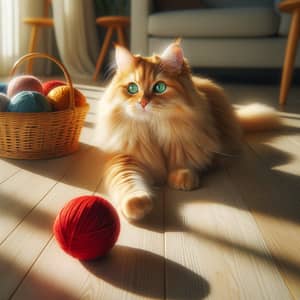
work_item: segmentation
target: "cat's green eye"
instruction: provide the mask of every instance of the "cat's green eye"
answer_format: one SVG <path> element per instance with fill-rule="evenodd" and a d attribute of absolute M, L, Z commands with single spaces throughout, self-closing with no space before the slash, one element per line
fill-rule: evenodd
<path fill-rule="evenodd" d="M 136 83 L 132 82 L 130 84 L 129 82 L 127 89 L 128 93 L 132 95 L 136 94 L 139 90 L 138 85 Z"/>
<path fill-rule="evenodd" d="M 167 86 L 164 82 L 160 81 L 158 82 L 153 86 L 153 90 L 155 93 L 160 94 L 166 91 L 167 87 Z"/>

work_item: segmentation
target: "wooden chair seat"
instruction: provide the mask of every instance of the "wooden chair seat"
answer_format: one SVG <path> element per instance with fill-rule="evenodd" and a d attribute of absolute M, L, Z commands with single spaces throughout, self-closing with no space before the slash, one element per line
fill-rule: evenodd
<path fill-rule="evenodd" d="M 284 1 L 279 3 L 278 6 L 280 10 L 280 11 L 290 13 L 294 11 L 295 9 L 299 9 L 300 7 L 300 0 L 286 0 Z"/>
<path fill-rule="evenodd" d="M 28 24 L 26 25 L 37 26 L 41 26 L 50 27 L 54 25 L 54 22 L 52 18 L 45 18 L 41 17 L 39 18 L 27 18 L 23 19 L 23 23 Z"/>
<path fill-rule="evenodd" d="M 122 16 L 106 16 L 104 17 L 100 17 L 96 19 L 96 24 L 105 27 L 116 27 L 120 26 L 122 27 L 126 27 L 129 25 L 130 21 L 128 17 Z"/>

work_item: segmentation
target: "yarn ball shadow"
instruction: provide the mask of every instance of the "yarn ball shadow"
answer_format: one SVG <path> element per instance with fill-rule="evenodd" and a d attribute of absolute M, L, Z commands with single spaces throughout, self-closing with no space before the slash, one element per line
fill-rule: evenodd
<path fill-rule="evenodd" d="M 114 286 L 135 294 L 147 297 L 156 298 L 183 299 L 203 299 L 210 293 L 210 285 L 205 279 L 194 272 L 184 267 L 179 264 L 151 252 L 126 246 L 116 245 L 108 255 L 97 260 L 89 261 L 81 261 L 84 267 L 97 277 L 109 283 Z"/>

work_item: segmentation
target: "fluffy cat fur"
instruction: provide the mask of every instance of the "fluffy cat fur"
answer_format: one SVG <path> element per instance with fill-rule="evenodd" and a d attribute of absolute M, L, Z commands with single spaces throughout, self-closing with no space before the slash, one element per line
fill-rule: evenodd
<path fill-rule="evenodd" d="M 208 79 L 193 77 L 179 42 L 176 41 L 169 46 L 161 56 L 142 57 L 137 55 L 133 55 L 125 48 L 116 45 L 116 60 L 117 68 L 116 73 L 101 99 L 99 109 L 99 127 L 97 139 L 101 149 L 107 153 L 109 157 L 105 166 L 104 185 L 113 201 L 119 201 L 121 211 L 128 219 L 137 220 L 142 218 L 151 211 L 153 205 L 152 200 L 154 196 L 152 185 L 167 183 L 171 188 L 183 190 L 191 190 L 199 187 L 201 172 L 211 165 L 217 153 L 229 153 L 238 149 L 241 145 L 242 131 L 242 126 L 249 130 L 254 129 L 262 129 L 266 123 L 268 128 L 277 126 L 279 120 L 274 111 L 258 105 L 235 112 L 226 97 L 222 88 Z M 168 88 L 162 93 L 156 93 L 153 86 L 158 82 L 164 82 Z M 128 90 L 129 83 L 135 83 L 138 87 L 138 93 L 130 94 Z"/>

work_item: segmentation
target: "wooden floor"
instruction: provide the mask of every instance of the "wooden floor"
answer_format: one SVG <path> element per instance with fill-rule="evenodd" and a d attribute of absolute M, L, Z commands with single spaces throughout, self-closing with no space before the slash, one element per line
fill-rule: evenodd
<path fill-rule="evenodd" d="M 255 134 L 246 136 L 244 150 L 240 156 L 229 158 L 223 167 L 206 175 L 200 189 L 192 192 L 181 192 L 165 189 L 159 192 L 153 214 L 140 224 L 131 224 L 122 218 L 120 238 L 108 257 L 92 262 L 81 262 L 67 255 L 60 249 L 52 235 L 52 225 L 55 217 L 66 202 L 77 196 L 102 192 L 99 188 L 101 180 L 101 154 L 91 143 L 94 132 L 96 103 L 101 95 L 101 89 L 81 87 L 89 99 L 91 107 L 81 138 L 81 147 L 77 153 L 63 158 L 37 161 L 21 161 L 0 159 L 0 299 L 63 299 L 98 299 L 102 300 L 137 299 L 206 299 L 226 300 L 245 299 L 253 300 L 268 299 L 273 300 L 300 299 L 300 89 L 295 87 L 291 92 L 286 108 L 281 114 L 286 126 L 276 132 Z M 258 101 L 277 106 L 278 86 L 229 85 L 225 87 L 236 104 Z"/>

